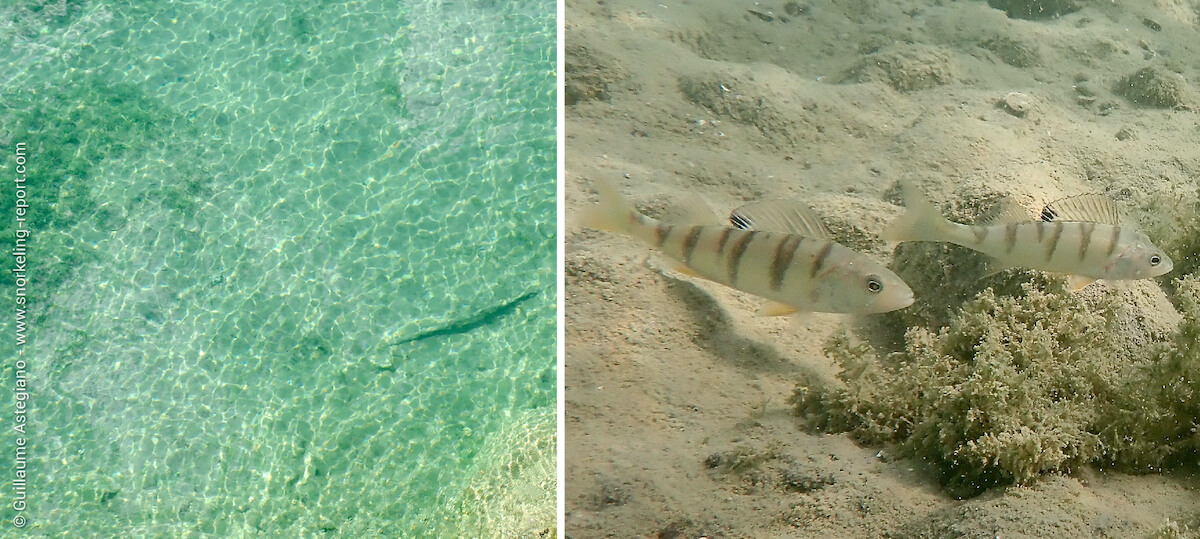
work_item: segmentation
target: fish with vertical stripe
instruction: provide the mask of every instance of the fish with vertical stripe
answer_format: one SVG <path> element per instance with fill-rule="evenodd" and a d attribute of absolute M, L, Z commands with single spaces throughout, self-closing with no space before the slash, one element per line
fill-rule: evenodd
<path fill-rule="evenodd" d="M 583 212 L 580 225 L 626 234 L 642 240 L 678 262 L 684 271 L 729 287 L 760 296 L 771 301 L 759 314 L 778 315 L 798 311 L 861 314 L 881 313 L 904 308 L 914 303 L 912 291 L 900 278 L 881 264 L 829 239 L 823 225 L 805 208 L 793 205 L 772 205 L 768 203 L 745 207 L 734 212 L 730 220 L 739 227 L 700 223 L 676 224 L 659 221 L 640 213 L 607 182 L 596 182 L 600 203 Z"/>
<path fill-rule="evenodd" d="M 995 221 L 977 225 L 966 225 L 949 221 L 911 184 L 901 185 L 907 212 L 887 227 L 881 235 L 885 240 L 950 242 L 992 256 L 1002 268 L 1019 267 L 1066 274 L 1072 289 L 1077 290 L 1099 279 L 1118 280 L 1146 279 L 1164 275 L 1172 270 L 1172 262 L 1138 227 L 1121 223 L 1115 205 L 1103 195 L 1087 194 L 1062 199 L 1046 205 L 1037 221 L 1019 208 L 1009 208 Z"/>

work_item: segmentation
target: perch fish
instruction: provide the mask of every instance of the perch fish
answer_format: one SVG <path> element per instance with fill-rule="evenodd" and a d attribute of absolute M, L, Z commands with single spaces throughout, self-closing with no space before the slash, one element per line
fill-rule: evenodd
<path fill-rule="evenodd" d="M 966 225 L 949 221 L 911 184 L 903 183 L 902 190 L 907 212 L 887 227 L 880 236 L 885 240 L 949 242 L 989 255 L 996 260 L 999 270 L 1018 267 L 1067 274 L 1071 289 L 1078 290 L 1099 279 L 1122 280 L 1153 278 L 1171 272 L 1173 262 L 1137 227 L 1120 224 L 1117 209 L 1108 198 L 1097 194 L 1080 195 L 1062 199 L 1046 205 L 1039 219 L 1031 219 L 1026 210 L 1014 204 L 1008 204 L 996 219 L 981 225 Z"/>
<path fill-rule="evenodd" d="M 716 222 L 712 224 L 675 224 L 657 220 L 640 213 L 609 183 L 596 182 L 600 203 L 584 211 L 580 225 L 621 233 L 638 238 L 676 260 L 681 271 L 772 300 L 758 312 L 767 316 L 783 315 L 798 311 L 855 314 L 881 313 L 904 308 L 913 303 L 913 292 L 900 278 L 881 264 L 831 240 L 823 225 L 808 209 L 785 203 L 764 202 L 736 210 L 731 219 L 739 228 L 723 225 L 709 209 L 707 218 L 693 215 L 695 222 Z"/>

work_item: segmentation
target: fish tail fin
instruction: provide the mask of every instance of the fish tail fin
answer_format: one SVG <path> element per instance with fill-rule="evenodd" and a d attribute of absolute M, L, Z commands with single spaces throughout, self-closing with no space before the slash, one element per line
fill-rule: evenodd
<path fill-rule="evenodd" d="M 947 241 L 954 236 L 954 224 L 947 220 L 933 204 L 909 182 L 902 182 L 902 192 L 906 210 L 904 214 L 886 227 L 880 235 L 882 239 L 889 241 Z"/>
<path fill-rule="evenodd" d="M 578 226 L 622 233 L 629 233 L 631 220 L 630 214 L 640 215 L 631 203 L 623 197 L 614 185 L 604 180 L 595 180 L 594 187 L 599 196 L 599 204 L 591 206 L 582 211 L 578 220 Z"/>

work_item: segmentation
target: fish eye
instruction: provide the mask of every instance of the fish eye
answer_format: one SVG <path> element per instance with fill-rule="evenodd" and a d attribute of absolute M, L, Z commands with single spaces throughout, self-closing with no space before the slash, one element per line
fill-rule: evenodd
<path fill-rule="evenodd" d="M 874 293 L 878 293 L 883 289 L 883 285 L 879 278 L 873 275 L 868 277 L 867 282 L 867 288 L 870 292 Z"/>
<path fill-rule="evenodd" d="M 1156 254 L 1157 255 L 1152 255 L 1149 260 L 1151 266 L 1156 266 L 1160 264 L 1161 262 L 1161 258 L 1160 256 Z"/>

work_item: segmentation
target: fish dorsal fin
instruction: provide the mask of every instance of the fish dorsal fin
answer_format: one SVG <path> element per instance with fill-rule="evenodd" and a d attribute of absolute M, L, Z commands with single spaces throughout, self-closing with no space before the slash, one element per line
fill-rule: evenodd
<path fill-rule="evenodd" d="M 816 214 L 805 205 L 797 201 L 785 200 L 768 200 L 748 204 L 734 210 L 730 216 L 730 221 L 736 228 L 789 233 L 815 238 L 828 239 L 832 235 Z"/>
<path fill-rule="evenodd" d="M 1033 219 L 1028 210 L 1011 197 L 1006 196 L 997 203 L 996 210 L 996 214 L 984 223 L 986 225 L 1001 225 L 1013 223 L 1028 222 L 1032 221 Z"/>
<path fill-rule="evenodd" d="M 1084 194 L 1061 199 L 1047 204 L 1041 212 L 1041 219 L 1048 222 L 1055 221 L 1078 221 L 1108 224 L 1116 226 L 1120 224 L 1119 213 L 1114 203 L 1104 195 L 1098 194 Z"/>
<path fill-rule="evenodd" d="M 665 223 L 676 225 L 724 225 L 723 221 L 717 213 L 712 210 L 705 200 L 695 193 L 689 193 L 668 204 L 659 220 Z"/>

